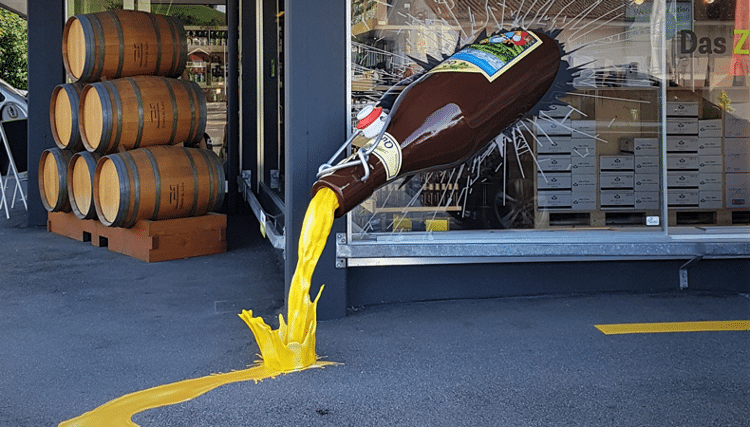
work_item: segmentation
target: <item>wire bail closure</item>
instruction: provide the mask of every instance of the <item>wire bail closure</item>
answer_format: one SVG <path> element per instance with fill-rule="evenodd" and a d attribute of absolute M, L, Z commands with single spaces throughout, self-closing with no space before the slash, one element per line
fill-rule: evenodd
<path fill-rule="evenodd" d="M 376 149 L 380 142 L 384 132 L 381 133 L 370 147 L 366 149 L 360 149 L 356 152 L 357 160 L 352 160 L 348 162 L 341 163 L 334 165 L 333 164 L 337 159 L 350 145 L 354 138 L 360 134 L 362 130 L 357 130 L 351 135 L 328 161 L 320 166 L 318 170 L 317 177 L 318 178 L 341 169 L 347 168 L 353 166 L 361 165 L 364 170 L 364 175 L 361 179 L 362 182 L 366 182 L 370 175 L 370 172 L 368 162 L 370 154 Z"/>

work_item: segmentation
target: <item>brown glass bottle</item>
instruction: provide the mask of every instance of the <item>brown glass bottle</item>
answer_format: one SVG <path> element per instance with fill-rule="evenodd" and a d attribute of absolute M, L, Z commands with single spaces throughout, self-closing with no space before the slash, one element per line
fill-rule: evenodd
<path fill-rule="evenodd" d="M 339 205 L 335 216 L 340 217 L 366 199 L 378 188 L 390 180 L 420 172 L 453 167 L 469 159 L 502 131 L 529 111 L 544 95 L 553 83 L 561 61 L 559 45 L 550 37 L 542 33 L 533 33 L 541 43 L 511 65 L 492 81 L 483 74 L 471 72 L 430 72 L 407 87 L 401 99 L 390 113 L 391 118 L 384 131 L 400 146 L 400 166 L 394 175 L 393 165 L 385 165 L 381 156 L 370 155 L 368 161 L 370 172 L 368 179 L 362 182 L 364 171 L 361 165 L 340 169 L 322 177 L 313 186 L 313 195 L 322 187 L 328 187 L 337 194 Z"/>

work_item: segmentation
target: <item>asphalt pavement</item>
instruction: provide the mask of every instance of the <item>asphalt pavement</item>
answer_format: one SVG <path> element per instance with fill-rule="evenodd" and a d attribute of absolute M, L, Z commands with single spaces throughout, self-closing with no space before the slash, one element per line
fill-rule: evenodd
<path fill-rule="evenodd" d="M 317 354 L 340 365 L 294 373 L 256 383 L 251 381 L 226 385 L 185 403 L 149 410 L 132 417 L 139 426 L 659 426 L 749 426 L 750 422 L 750 331 L 604 335 L 594 324 L 723 320 L 750 320 L 750 299 L 747 294 L 677 291 L 657 294 L 606 293 L 394 304 L 351 309 L 346 318 L 318 323 Z M 151 264 L 47 232 L 43 228 L 25 227 L 24 210 L 16 207 L 9 221 L 0 211 L 0 427 L 54 426 L 123 395 L 167 383 L 245 368 L 255 360 L 258 349 L 249 330 L 237 315 L 243 309 L 252 309 L 274 325 L 283 305 L 283 272 L 277 255 L 257 231 L 257 222 L 251 215 L 230 216 L 227 236 L 230 250 L 224 254 Z"/>

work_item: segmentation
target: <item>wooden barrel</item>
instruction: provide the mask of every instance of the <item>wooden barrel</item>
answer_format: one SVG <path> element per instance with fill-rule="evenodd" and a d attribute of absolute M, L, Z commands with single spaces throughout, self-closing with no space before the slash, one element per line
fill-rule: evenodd
<path fill-rule="evenodd" d="M 131 228 L 138 220 L 145 219 L 154 220 L 202 215 L 219 209 L 223 203 L 225 180 L 223 168 L 217 155 L 213 151 L 175 146 L 158 146 L 149 148 L 138 149 L 102 157 L 96 168 L 94 182 L 94 199 L 98 218 L 104 225 Z"/>
<path fill-rule="evenodd" d="M 50 103 L 50 122 L 53 138 L 57 146 L 62 149 L 68 149 L 74 151 L 80 151 L 84 149 L 79 130 L 78 113 L 79 115 L 79 101 L 80 95 L 83 85 L 78 83 L 73 83 L 69 84 L 63 84 L 56 86 L 53 92 Z"/>
<path fill-rule="evenodd" d="M 96 212 L 93 195 L 94 181 L 94 175 L 97 163 L 101 156 L 99 154 L 82 151 L 73 155 L 68 166 L 67 177 L 67 189 L 71 207 L 74 214 L 81 219 L 91 219 L 96 218 Z"/>
<path fill-rule="evenodd" d="M 73 154 L 70 150 L 65 150 L 57 148 L 51 148 L 44 151 L 40 159 L 38 181 L 41 198 L 44 206 L 49 212 L 70 212 L 71 208 L 68 197 L 67 182 L 67 173 L 68 165 Z"/>
<path fill-rule="evenodd" d="M 83 144 L 88 151 L 104 154 L 113 153 L 121 149 L 131 149 L 157 145 L 190 144 L 199 142 L 205 131 L 207 119 L 207 108 L 204 93 L 196 83 L 182 80 L 151 76 L 139 76 L 88 84 L 82 90 L 79 108 L 79 122 Z"/>
<path fill-rule="evenodd" d="M 63 34 L 62 51 L 65 69 L 74 81 L 85 82 L 139 75 L 151 75 L 177 77 L 183 73 L 187 59 L 187 40 L 183 26 L 172 17 L 143 12 L 126 10 L 119 10 L 72 16 L 66 23 Z"/>

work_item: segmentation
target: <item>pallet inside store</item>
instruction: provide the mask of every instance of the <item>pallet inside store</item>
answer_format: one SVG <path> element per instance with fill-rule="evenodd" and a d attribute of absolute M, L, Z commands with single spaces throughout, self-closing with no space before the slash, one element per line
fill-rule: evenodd
<path fill-rule="evenodd" d="M 111 251 L 130 256 L 146 262 L 156 262 L 223 253 L 227 251 L 226 240 L 226 215 L 211 213 L 203 216 L 152 221 L 148 220 L 140 220 L 131 228 L 107 227 L 97 220 L 81 220 L 72 213 L 58 212 L 48 212 L 47 231 L 82 242 L 89 242 L 98 247 L 106 247 Z"/>

